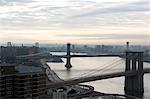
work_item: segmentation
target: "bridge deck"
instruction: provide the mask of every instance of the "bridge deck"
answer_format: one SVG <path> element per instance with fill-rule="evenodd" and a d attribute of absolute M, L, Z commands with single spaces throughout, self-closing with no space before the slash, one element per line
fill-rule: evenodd
<path fill-rule="evenodd" d="M 35 57 L 39 57 L 43 58 L 46 57 L 42 55 L 45 55 L 49 57 L 49 58 L 52 57 L 66 58 L 71 57 L 71 58 L 74 57 L 113 57 L 124 56 L 122 55 L 112 54 L 108 54 L 94 55 L 51 55 L 50 53 L 46 52 L 42 53 L 40 53 L 25 55 L 17 56 L 17 59 L 29 58 L 30 57 L 34 58 Z"/>
<path fill-rule="evenodd" d="M 118 77 L 127 76 L 132 76 L 138 74 L 139 71 L 130 71 L 126 72 L 118 72 L 107 74 L 100 75 L 88 77 L 83 77 L 75 79 L 72 79 L 65 81 L 58 82 L 49 84 L 48 87 L 49 88 L 58 88 L 63 86 L 72 85 L 76 85 L 76 84 L 88 82 L 93 81 L 106 79 Z M 150 69 L 145 69 L 144 68 L 143 73 L 150 73 Z"/>
<path fill-rule="evenodd" d="M 122 56 L 124 55 L 111 54 L 102 54 L 100 55 L 67 55 L 63 56 L 64 58 L 71 57 L 115 57 Z"/>

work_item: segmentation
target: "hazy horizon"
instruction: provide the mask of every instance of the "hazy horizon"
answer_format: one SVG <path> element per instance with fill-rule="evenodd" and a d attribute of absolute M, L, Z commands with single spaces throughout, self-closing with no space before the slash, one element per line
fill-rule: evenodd
<path fill-rule="evenodd" d="M 131 42 L 132 45 L 149 45 L 150 43 L 150 1 L 148 0 L 89 0 L 32 0 L 0 0 L 0 44 L 5 43 L 9 41 L 16 43 L 32 43 L 37 42 L 49 44 L 65 44 L 68 42 L 75 44 L 105 44 L 123 45 L 127 41 Z"/>

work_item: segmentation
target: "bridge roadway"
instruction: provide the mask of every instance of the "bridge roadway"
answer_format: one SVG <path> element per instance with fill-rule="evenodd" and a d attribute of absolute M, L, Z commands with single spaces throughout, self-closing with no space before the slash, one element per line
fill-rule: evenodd
<path fill-rule="evenodd" d="M 72 57 L 117 57 L 122 56 L 124 55 L 111 54 L 102 54 L 98 55 L 64 55 L 63 58 Z"/>
<path fill-rule="evenodd" d="M 106 79 L 118 77 L 127 76 L 133 76 L 138 74 L 140 72 L 138 71 L 128 71 L 126 72 L 118 72 L 106 74 L 96 75 L 94 76 L 84 77 L 73 79 L 68 80 L 64 81 L 57 82 L 48 84 L 48 88 L 58 88 L 64 86 L 75 85 L 81 83 L 89 82 L 93 81 Z M 143 74 L 146 73 L 150 73 L 150 68 L 145 68 L 147 69 L 143 69 Z"/>
<path fill-rule="evenodd" d="M 48 57 L 46 58 L 56 57 L 61 58 L 65 58 L 72 57 L 70 58 L 75 57 L 117 57 L 122 56 L 124 55 L 114 54 L 107 54 L 93 55 L 53 55 L 48 52 L 41 52 L 43 53 L 39 53 L 26 55 L 17 56 L 16 58 L 19 59 L 32 58 L 43 58 Z"/>

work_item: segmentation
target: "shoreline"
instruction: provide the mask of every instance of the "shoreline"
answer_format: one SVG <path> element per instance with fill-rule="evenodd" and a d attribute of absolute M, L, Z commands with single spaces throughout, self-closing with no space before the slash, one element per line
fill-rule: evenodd
<path fill-rule="evenodd" d="M 88 94 L 92 94 L 90 93 L 94 92 L 94 87 L 87 85 L 83 85 L 79 84 L 77 85 L 69 86 L 65 86 L 63 87 L 67 89 L 65 90 L 72 90 L 72 89 L 77 91 L 77 93 L 68 94 L 67 97 L 72 97 L 72 98 L 78 95 L 78 96 L 82 96 Z M 45 59 L 41 59 L 40 62 L 42 66 L 45 70 L 43 71 L 45 71 L 49 81 L 53 83 L 62 81 L 64 80 L 60 78 L 50 67 L 46 62 L 49 61 Z"/>

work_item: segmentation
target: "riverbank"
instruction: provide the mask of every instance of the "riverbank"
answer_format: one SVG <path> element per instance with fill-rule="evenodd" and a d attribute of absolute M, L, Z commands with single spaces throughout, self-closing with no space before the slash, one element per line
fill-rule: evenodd
<path fill-rule="evenodd" d="M 56 90 L 52 89 L 53 90 L 49 89 L 48 97 L 53 99 L 57 99 L 58 96 L 62 97 L 66 96 L 64 97 L 68 97 L 65 99 L 76 99 L 73 97 L 77 96 L 81 96 L 92 93 L 94 91 L 94 87 L 86 85 L 76 85 L 72 86 L 65 86 L 61 88 L 55 89 Z M 63 81 L 62 79 L 58 77 L 58 76 L 50 67 L 46 62 L 49 61 L 45 59 L 41 59 L 40 62 L 43 68 L 46 73 L 47 76 L 50 83 L 53 83 Z"/>

